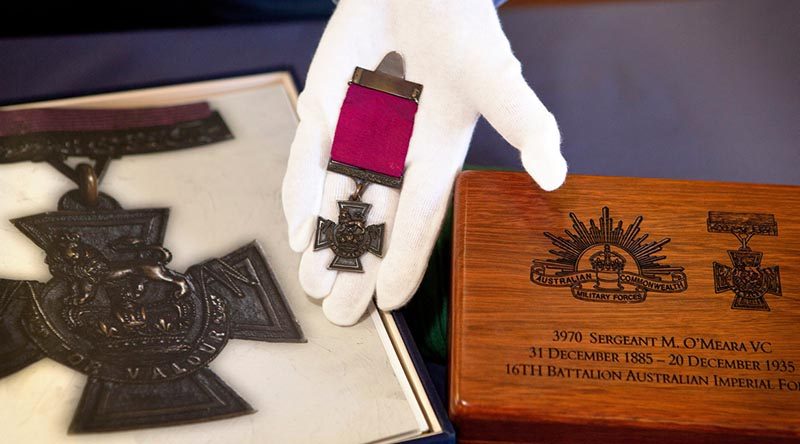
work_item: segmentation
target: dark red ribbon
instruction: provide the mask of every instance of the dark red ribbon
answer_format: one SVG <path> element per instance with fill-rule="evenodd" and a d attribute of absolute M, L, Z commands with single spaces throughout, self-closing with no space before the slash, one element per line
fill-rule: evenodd
<path fill-rule="evenodd" d="M 10 111 L 0 112 L 0 137 L 22 135 L 36 133 L 57 132 L 108 131 L 172 125 L 183 122 L 205 119 L 210 116 L 211 112 L 208 102 L 200 102 L 182 105 L 152 108 L 108 109 L 43 108 Z"/>
<path fill-rule="evenodd" d="M 331 150 L 331 160 L 351 166 L 397 178 L 403 177 L 405 161 L 414 124 L 414 118 L 418 108 L 418 102 L 352 83 L 349 87 L 341 109 Z"/>

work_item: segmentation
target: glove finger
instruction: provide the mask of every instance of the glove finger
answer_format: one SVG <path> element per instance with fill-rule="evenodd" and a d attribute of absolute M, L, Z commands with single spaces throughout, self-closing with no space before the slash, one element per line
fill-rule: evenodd
<path fill-rule="evenodd" d="M 355 324 L 366 311 L 375 292 L 375 284 L 382 259 L 370 253 L 365 253 L 360 259 L 364 273 L 346 272 L 340 272 L 337 277 L 331 293 L 323 302 L 323 312 L 330 321 L 338 325 L 347 326 Z M 366 190 L 361 201 L 373 204 L 366 219 L 369 225 L 385 223 L 383 252 L 391 251 L 389 240 L 393 225 L 391 216 L 396 209 L 399 196 L 397 190 L 377 185 L 370 185 Z"/>
<path fill-rule="evenodd" d="M 376 3 L 386 0 L 376 0 L 371 2 L 355 1 L 341 1 L 328 22 L 310 64 L 305 89 L 316 95 L 327 96 L 333 93 L 333 89 L 343 89 L 358 64 L 371 63 L 372 59 L 377 58 L 373 63 L 378 63 L 389 45 L 386 41 L 387 16 L 386 8 Z M 333 104 L 340 104 L 342 100 L 337 100 Z"/>
<path fill-rule="evenodd" d="M 330 293 L 336 279 L 337 272 L 327 268 L 335 256 L 330 249 L 314 250 L 313 242 L 307 243 L 307 247 L 301 259 L 299 270 L 299 278 L 301 285 L 308 295 L 315 298 L 323 298 Z M 343 175 L 327 172 L 325 176 L 324 190 L 322 194 L 319 214 L 313 216 L 314 223 L 308 238 L 312 238 L 315 234 L 318 216 L 338 223 L 338 201 L 347 199 L 353 191 L 354 187 L 353 180 Z"/>
<path fill-rule="evenodd" d="M 418 146 L 428 153 L 438 152 L 441 156 L 418 160 L 407 167 L 396 215 L 394 229 L 391 235 L 391 247 L 387 252 L 381 265 L 376 285 L 378 307 L 383 310 L 393 310 L 405 304 L 413 295 L 420 283 L 427 267 L 429 258 L 447 208 L 454 179 L 462 164 L 475 122 L 473 117 L 461 130 L 447 137 L 448 142 L 441 141 L 437 143 L 432 139 L 428 138 L 423 141 L 412 140 L 412 150 Z M 461 148 L 452 151 L 453 145 Z"/>
<path fill-rule="evenodd" d="M 520 150 L 523 167 L 542 189 L 549 191 L 556 189 L 564 182 L 567 170 L 567 164 L 560 151 L 561 136 L 554 116 L 547 111 L 522 77 L 521 73 L 517 72 L 514 80 L 510 79 L 496 86 L 499 91 L 493 93 L 494 99 L 480 104 L 480 111 L 494 128 L 511 144 Z"/>
<path fill-rule="evenodd" d="M 324 147 L 330 147 L 330 139 L 324 127 L 315 118 L 300 122 L 292 145 L 282 186 L 282 201 L 284 213 L 287 221 L 290 247 L 297 252 L 302 252 L 309 246 L 315 227 L 317 214 L 319 213 L 326 171 L 327 151 Z"/>
<path fill-rule="evenodd" d="M 521 158 L 524 168 L 543 189 L 551 190 L 559 187 L 565 179 L 567 168 L 566 162 L 560 152 L 561 137 L 554 117 L 545 107 L 524 79 L 520 63 L 513 54 L 508 40 L 501 28 L 496 12 L 487 6 L 483 16 L 481 32 L 473 33 L 470 38 L 480 39 L 480 48 L 494 48 L 490 51 L 471 54 L 471 66 L 478 68 L 464 76 L 465 90 L 469 92 L 478 110 L 497 131 L 512 145 L 521 151 Z"/>
<path fill-rule="evenodd" d="M 307 295 L 315 299 L 320 299 L 330 294 L 338 273 L 327 268 L 334 258 L 333 252 L 328 249 L 318 251 L 314 251 L 311 245 L 302 255 L 298 271 L 300 284 Z"/>
<path fill-rule="evenodd" d="M 375 290 L 375 285 L 380 259 L 370 255 L 361 258 L 364 273 L 343 272 L 338 275 L 333 288 L 329 296 L 325 298 L 322 304 L 324 314 L 332 323 L 342 326 L 349 326 L 355 324 L 367 310 Z"/>

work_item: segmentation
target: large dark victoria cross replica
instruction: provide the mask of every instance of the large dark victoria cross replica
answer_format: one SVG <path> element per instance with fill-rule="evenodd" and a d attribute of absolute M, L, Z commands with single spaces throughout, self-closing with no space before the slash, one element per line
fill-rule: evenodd
<path fill-rule="evenodd" d="M 207 260 L 180 272 L 167 268 L 172 256 L 163 245 L 169 210 L 165 208 L 125 210 L 111 197 L 97 191 L 100 173 L 111 157 L 201 145 L 232 138 L 220 115 L 212 113 L 206 117 L 137 130 L 133 133 L 150 134 L 142 144 L 129 131 L 81 133 L 81 141 L 106 140 L 107 144 L 87 143 L 83 152 L 80 144 L 62 144 L 61 134 L 27 137 L 0 137 L 0 162 L 39 160 L 50 162 L 80 186 L 62 197 L 56 211 L 14 219 L 12 223 L 43 250 L 52 278 L 47 282 L 0 280 L 0 378 L 8 376 L 46 356 L 89 377 L 69 431 L 75 433 L 132 429 L 219 419 L 255 412 L 250 406 L 207 367 L 231 338 L 271 342 L 305 342 L 304 337 L 278 286 L 258 243 L 247 244 L 220 258 Z M 85 155 L 95 159 L 95 165 L 83 164 L 73 169 L 62 162 L 68 155 Z"/>

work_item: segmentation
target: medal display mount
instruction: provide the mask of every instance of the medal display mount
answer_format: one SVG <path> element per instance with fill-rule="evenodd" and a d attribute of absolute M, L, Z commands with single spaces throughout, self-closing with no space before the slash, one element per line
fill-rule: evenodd
<path fill-rule="evenodd" d="M 800 314 L 800 187 L 571 175 L 561 189 L 549 193 L 540 190 L 526 174 L 506 172 L 465 172 L 457 180 L 455 203 L 450 368 L 450 413 L 464 442 L 491 441 L 514 442 L 800 442 L 800 343 L 796 327 Z"/>

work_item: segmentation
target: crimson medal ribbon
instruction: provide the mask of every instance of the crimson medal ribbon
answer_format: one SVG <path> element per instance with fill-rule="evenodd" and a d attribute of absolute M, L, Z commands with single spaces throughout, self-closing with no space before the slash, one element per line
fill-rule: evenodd
<path fill-rule="evenodd" d="M 351 177 L 355 182 L 355 190 L 348 200 L 338 201 L 338 223 L 319 217 L 313 250 L 331 248 L 335 256 L 328 268 L 333 270 L 363 272 L 360 257 L 369 252 L 381 257 L 383 253 L 384 223 L 367 225 L 367 218 L 371 205 L 360 200 L 367 185 L 373 183 L 395 188 L 401 188 L 406 156 L 423 85 L 404 80 L 403 58 L 396 52 L 389 52 L 374 71 L 356 67 L 342 106 L 333 141 L 328 170 Z"/>

